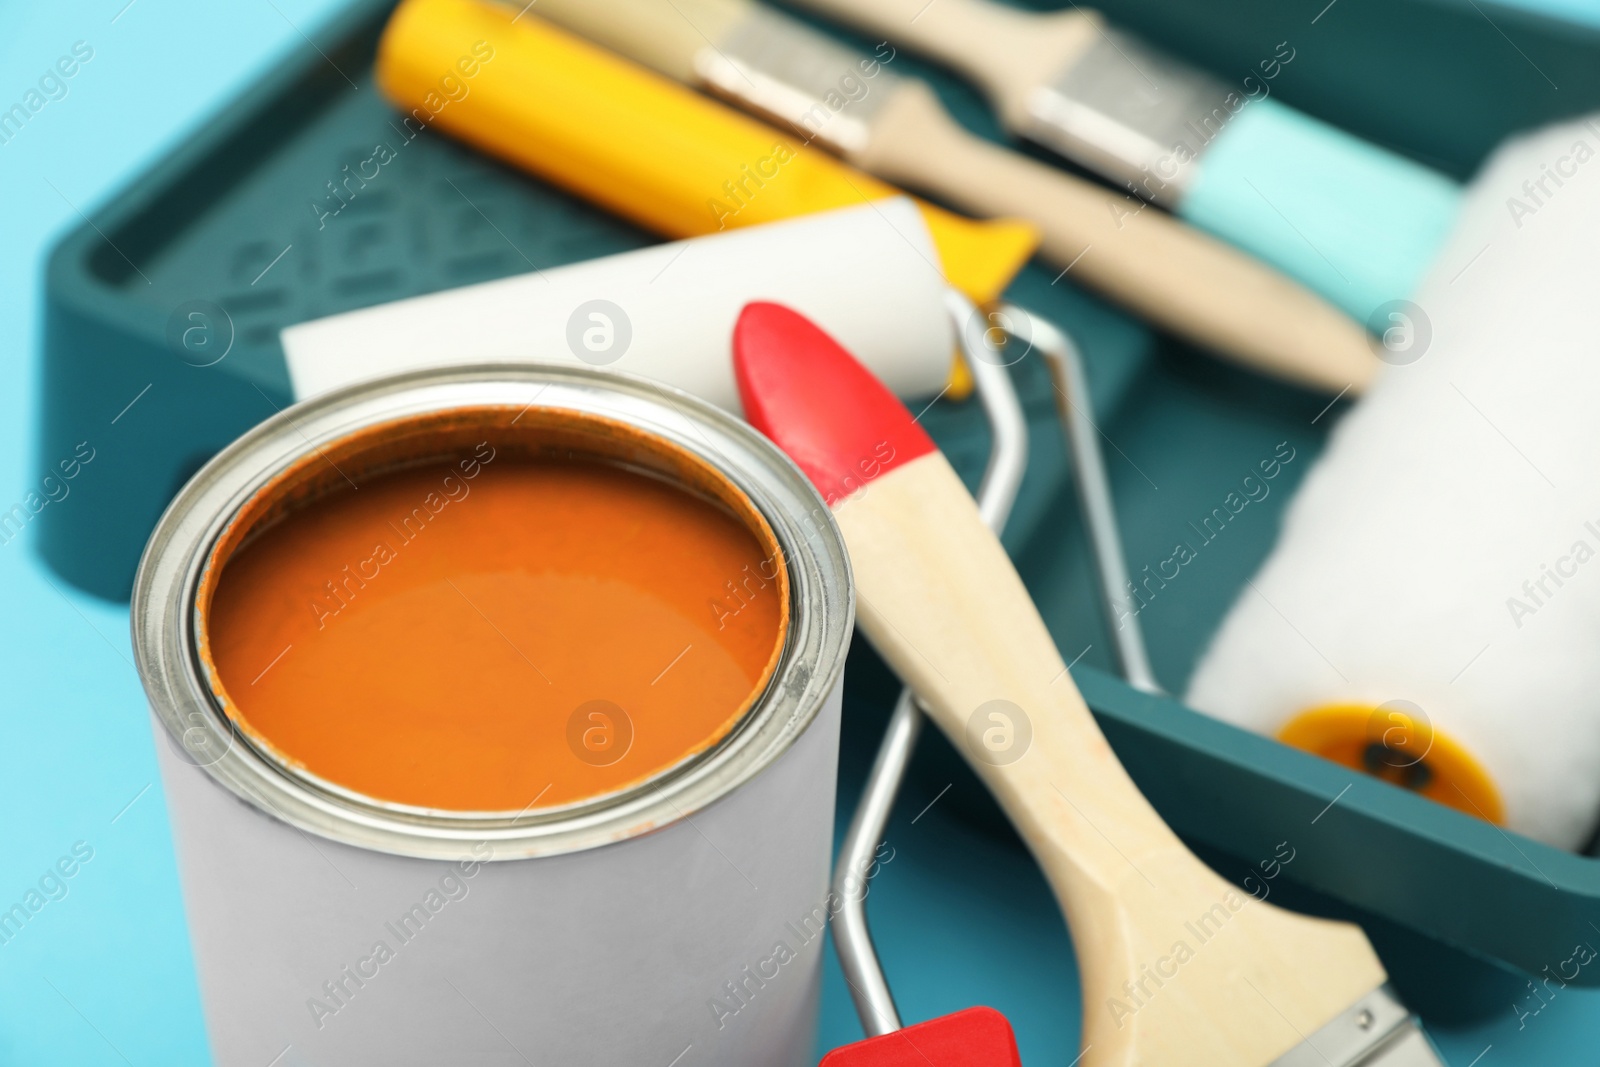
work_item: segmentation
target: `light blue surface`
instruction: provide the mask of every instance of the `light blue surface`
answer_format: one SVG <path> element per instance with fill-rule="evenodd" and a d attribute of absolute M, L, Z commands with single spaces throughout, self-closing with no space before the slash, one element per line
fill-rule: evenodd
<path fill-rule="evenodd" d="M 1459 187 L 1449 179 L 1268 98 L 1247 102 L 1203 151 L 1197 179 L 1178 206 L 1180 216 L 1273 264 L 1365 323 L 1380 304 L 1408 298 L 1448 232 L 1458 209 Z"/>
<path fill-rule="evenodd" d="M 1595 0 L 1499 0 L 1505 6 L 1518 8 L 1574 23 L 1590 26 L 1600 26 L 1600 3 Z"/>
<path fill-rule="evenodd" d="M 77 841 L 94 848 L 93 855 L 0 951 L 0 1067 L 199 1067 L 208 1062 L 147 715 L 129 660 L 126 607 L 101 603 L 64 588 L 38 562 L 29 532 L 0 549 L 0 908 L 19 901 Z M 0 100 L 9 108 L 76 41 L 87 41 L 95 57 L 0 150 L 0 320 L 9 324 L 0 353 L 0 509 L 20 500 L 45 472 L 32 450 L 41 266 L 50 241 L 184 135 L 282 54 L 309 47 L 300 34 L 337 6 L 336 0 L 134 0 L 0 6 Z M 981 1001 L 996 1004 L 1014 1020 L 1029 1067 L 1070 1064 L 1077 1031 L 1077 992 L 1066 933 L 1052 913 L 1036 870 L 1023 858 L 941 820 L 938 808 L 913 825 L 908 817 L 931 798 L 907 797 L 890 837 L 899 851 L 870 897 L 878 935 L 907 1018 L 920 1019 Z M 1456 1067 L 1592 1062 L 1600 1033 L 1600 992 L 1563 991 L 1520 1029 L 1511 1009 L 1474 1029 L 1436 1034 Z M 830 956 L 822 1038 L 831 1045 L 858 1035 L 843 986 Z M 96 447 L 117 448 L 116 427 L 108 424 Z"/>
<path fill-rule="evenodd" d="M 195 1067 L 209 1063 L 147 713 L 131 663 L 126 610 L 70 591 L 42 567 L 27 530 L 0 548 L 0 907 L 19 902 L 78 840 L 94 851 L 66 883 L 66 896 L 45 904 L 0 949 L 0 1065 L 7 1067 Z M 0 111 L 18 102 L 80 40 L 94 55 L 52 93 L 0 150 L 0 320 L 7 324 L 0 354 L 0 511 L 24 500 L 57 458 L 33 455 L 41 270 L 50 241 L 148 164 L 287 49 L 308 47 L 289 20 L 308 27 L 331 3 L 302 0 L 241 0 L 224 4 L 100 1 L 0 5 Z M 97 450 L 117 448 L 117 427 L 107 424 L 93 440 Z M 73 508 L 71 494 L 48 507 Z"/>

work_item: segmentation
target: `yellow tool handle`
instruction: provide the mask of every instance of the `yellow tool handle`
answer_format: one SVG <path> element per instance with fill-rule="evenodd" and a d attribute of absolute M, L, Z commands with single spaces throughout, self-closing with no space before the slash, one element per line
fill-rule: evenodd
<path fill-rule="evenodd" d="M 477 0 L 405 0 L 392 16 L 379 47 L 378 79 L 381 90 L 410 116 L 410 123 L 435 127 L 537 174 L 669 238 L 683 238 L 901 195 L 898 190 L 755 120 L 526 14 Z M 979 303 L 995 299 L 1031 254 L 1039 239 L 1031 224 L 1012 220 L 976 221 L 918 202 L 939 253 L 945 279 Z"/>

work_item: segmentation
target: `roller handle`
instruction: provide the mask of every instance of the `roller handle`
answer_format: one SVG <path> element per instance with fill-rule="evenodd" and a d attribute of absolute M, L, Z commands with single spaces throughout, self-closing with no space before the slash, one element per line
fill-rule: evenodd
<path fill-rule="evenodd" d="M 975 1007 L 923 1022 L 892 1033 L 876 1036 L 833 1050 L 824 1056 L 818 1067 L 1005 1067 L 1022 1067 L 1013 1032 L 1003 1015 L 988 1007 Z"/>

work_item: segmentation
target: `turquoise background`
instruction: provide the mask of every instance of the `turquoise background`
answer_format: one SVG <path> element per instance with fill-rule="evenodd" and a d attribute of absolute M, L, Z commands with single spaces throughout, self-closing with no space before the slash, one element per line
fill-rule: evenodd
<path fill-rule="evenodd" d="M 0 946 L 0 1065 L 199 1065 L 208 1062 L 146 711 L 130 661 L 126 606 L 99 602 L 68 589 L 41 567 L 28 534 L 0 548 L 0 904 L 18 900 L 78 841 L 94 854 L 19 934 Z M 68 96 L 48 103 L 0 152 L 0 322 L 0 511 L 18 501 L 43 478 L 45 457 L 32 455 L 41 265 L 49 244 L 282 56 L 309 47 L 303 35 L 338 4 L 329 0 L 150 0 L 24 4 L 13 0 L 0 9 L 0 108 L 15 102 L 77 40 L 93 46 L 95 55 L 68 83 Z M 983 1001 L 999 1006 L 1017 1023 L 1026 1063 L 1067 1065 L 1076 1053 L 1077 991 L 1066 935 L 1027 859 L 933 812 L 913 825 L 909 819 L 929 798 L 908 797 L 891 832 L 897 855 L 871 891 L 875 927 L 905 1014 L 915 1020 Z M 1466 1030 L 1434 1030 L 1451 1063 L 1459 1066 L 1590 1061 L 1600 1035 L 1600 992 L 1566 990 L 1520 1028 L 1512 1010 Z M 832 958 L 824 1002 L 824 1043 L 839 1043 L 859 1034 Z M 1600 8 L 1574 0 L 1544 0 L 1543 9 L 1600 26 Z M 117 446 L 110 414 L 96 448 Z M 73 507 L 71 496 L 49 507 Z"/>

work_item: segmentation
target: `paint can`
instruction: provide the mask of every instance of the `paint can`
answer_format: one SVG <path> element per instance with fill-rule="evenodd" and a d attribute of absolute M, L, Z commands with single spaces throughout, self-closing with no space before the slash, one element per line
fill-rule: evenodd
<path fill-rule="evenodd" d="M 793 1065 L 812 1062 L 827 904 L 842 671 L 854 619 L 847 553 L 822 501 L 791 462 L 746 424 L 685 393 L 639 378 L 578 368 L 503 364 L 414 372 L 346 388 L 294 406 L 232 443 L 185 485 L 151 536 L 136 580 L 131 619 L 138 667 L 149 699 L 209 1035 L 217 1063 L 250 1067 L 366 1063 Z M 430 436 L 406 431 L 444 418 L 496 433 L 560 433 L 561 447 L 677 480 L 684 455 L 747 499 L 769 527 L 788 574 L 787 632 L 766 687 L 722 741 L 643 782 L 592 800 L 518 812 L 449 812 L 388 803 L 322 781 L 240 728 L 214 690 L 198 650 L 199 597 L 215 548 L 263 493 L 292 493 L 283 472 L 301 468 L 360 469 L 366 449 L 430 449 Z"/>

